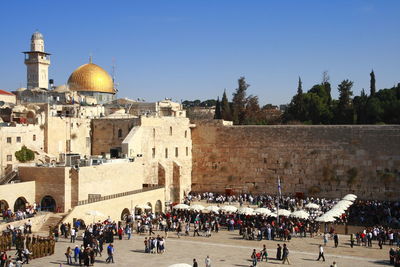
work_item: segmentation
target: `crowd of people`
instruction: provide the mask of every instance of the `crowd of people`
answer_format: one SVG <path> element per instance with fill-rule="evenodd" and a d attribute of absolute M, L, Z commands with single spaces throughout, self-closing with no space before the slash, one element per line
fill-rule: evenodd
<path fill-rule="evenodd" d="M 16 211 L 13 212 L 10 208 L 2 210 L 1 213 L 3 220 L 7 223 L 11 222 L 25 219 L 33 217 L 38 212 L 38 208 L 35 203 L 31 205 L 28 203 L 26 203 L 24 208 L 21 208 Z"/>

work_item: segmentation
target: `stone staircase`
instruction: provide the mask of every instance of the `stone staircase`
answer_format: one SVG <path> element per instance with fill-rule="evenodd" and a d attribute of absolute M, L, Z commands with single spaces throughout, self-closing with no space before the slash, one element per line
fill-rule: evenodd
<path fill-rule="evenodd" d="M 66 217 L 68 213 L 52 213 L 48 218 L 42 225 L 39 229 L 38 231 L 39 233 L 48 235 L 49 231 L 49 226 L 53 227 L 61 223 L 62 220 Z"/>

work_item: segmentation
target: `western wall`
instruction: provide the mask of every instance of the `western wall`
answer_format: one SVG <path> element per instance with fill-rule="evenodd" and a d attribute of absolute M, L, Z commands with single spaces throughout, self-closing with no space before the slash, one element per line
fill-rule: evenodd
<path fill-rule="evenodd" d="M 193 156 L 192 190 L 199 192 L 224 192 L 228 189 L 238 193 L 277 193 L 277 177 L 281 179 L 282 194 L 302 194 L 306 196 L 331 197 L 340 197 L 348 193 L 354 193 L 362 199 L 400 200 L 400 125 L 360 125 L 315 126 L 293 125 L 258 126 L 232 126 L 229 122 L 215 121 L 195 121 L 196 127 L 192 130 Z"/>

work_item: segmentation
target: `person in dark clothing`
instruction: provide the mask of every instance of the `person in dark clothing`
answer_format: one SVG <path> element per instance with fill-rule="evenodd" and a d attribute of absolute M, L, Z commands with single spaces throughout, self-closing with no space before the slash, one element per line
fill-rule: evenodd
<path fill-rule="evenodd" d="M 196 259 L 193 259 L 193 267 L 198 267 L 198 263 L 197 263 Z"/>
<path fill-rule="evenodd" d="M 325 261 L 324 252 L 323 246 L 321 244 L 319 247 L 319 255 L 317 259 L 317 261 L 319 261 L 321 257 L 323 260 L 324 261 Z"/>
<path fill-rule="evenodd" d="M 277 244 L 278 248 L 277 246 L 277 250 L 276 259 L 278 260 L 282 260 L 282 248 L 280 244 Z"/>
<path fill-rule="evenodd" d="M 337 233 L 335 233 L 334 236 L 334 240 L 335 248 L 339 247 L 338 246 L 338 242 L 339 242 Z"/>

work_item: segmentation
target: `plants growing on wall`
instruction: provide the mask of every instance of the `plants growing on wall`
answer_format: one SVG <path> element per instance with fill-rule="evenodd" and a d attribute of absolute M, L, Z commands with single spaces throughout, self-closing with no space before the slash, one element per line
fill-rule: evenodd
<path fill-rule="evenodd" d="M 27 146 L 22 146 L 21 150 L 15 152 L 15 157 L 16 157 L 18 161 L 22 162 L 26 162 L 34 160 L 35 158 L 34 152 L 26 147 Z"/>

